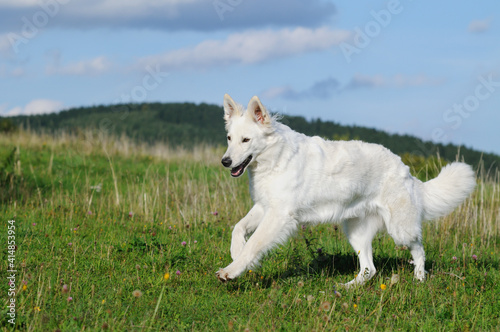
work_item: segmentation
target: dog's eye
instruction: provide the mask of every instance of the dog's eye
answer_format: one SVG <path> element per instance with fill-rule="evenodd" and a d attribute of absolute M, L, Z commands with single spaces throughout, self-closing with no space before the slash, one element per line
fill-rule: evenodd
<path fill-rule="evenodd" d="M 231 136 L 228 135 L 227 138 L 228 142 L 229 141 L 231 140 Z"/>
<path fill-rule="evenodd" d="M 242 142 L 245 143 L 249 142 L 250 140 L 250 138 L 243 138 Z"/>

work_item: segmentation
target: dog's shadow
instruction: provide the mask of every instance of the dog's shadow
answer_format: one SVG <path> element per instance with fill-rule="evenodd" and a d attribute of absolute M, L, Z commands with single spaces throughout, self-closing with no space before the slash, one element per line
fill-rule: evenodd
<path fill-rule="evenodd" d="M 298 262 L 293 262 L 285 269 L 274 270 L 273 273 L 267 273 L 257 279 L 259 287 L 265 289 L 275 287 L 277 282 L 290 280 L 294 278 L 306 278 L 318 276 L 337 279 L 340 283 L 345 283 L 353 279 L 359 271 L 358 257 L 354 254 L 337 253 L 333 255 L 328 253 L 318 254 L 306 264 Z M 410 260 L 410 255 L 404 255 L 401 257 L 390 257 L 386 255 L 375 255 L 373 258 L 375 267 L 377 268 L 377 276 L 384 278 L 389 280 L 395 271 L 407 271 L 413 275 L 414 267 Z M 428 257 L 425 263 L 425 270 L 434 275 L 436 260 Z M 476 263 L 478 269 L 492 268 L 499 269 L 499 263 L 485 262 Z M 250 282 L 247 278 L 243 283 L 229 283 L 228 285 L 232 290 L 239 289 L 244 284 Z M 436 274 L 441 274 L 446 273 L 437 271 Z"/>
<path fill-rule="evenodd" d="M 266 288 L 271 287 L 276 280 L 286 280 L 299 276 L 318 275 L 326 277 L 332 277 L 343 276 L 344 282 L 352 280 L 359 271 L 358 259 L 355 254 L 330 254 L 327 253 L 315 256 L 309 263 L 297 266 L 291 265 L 285 270 L 278 271 L 262 279 L 260 284 L 262 288 Z M 374 264 L 377 268 L 377 275 L 390 278 L 393 272 L 404 269 L 408 271 L 413 271 L 413 265 L 409 263 L 408 258 L 400 257 L 374 256 Z M 429 268 L 435 264 L 430 260 L 425 263 Z"/>

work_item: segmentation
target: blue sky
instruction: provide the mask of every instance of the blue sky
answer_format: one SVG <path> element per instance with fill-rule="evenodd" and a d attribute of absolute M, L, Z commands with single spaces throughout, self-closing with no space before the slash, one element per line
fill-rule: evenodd
<path fill-rule="evenodd" d="M 493 0 L 459 2 L 448 0 L 435 2 L 414 0 L 355 2 L 351 1 L 303 0 L 144 0 L 0 0 L 0 115 L 45 113 L 74 107 L 135 101 L 188 102 L 222 104 L 223 94 L 228 93 L 237 101 L 245 105 L 253 95 L 258 95 L 269 109 L 283 113 L 378 128 L 393 133 L 409 134 L 438 142 L 459 144 L 489 152 L 500 153 L 500 2 Z"/>

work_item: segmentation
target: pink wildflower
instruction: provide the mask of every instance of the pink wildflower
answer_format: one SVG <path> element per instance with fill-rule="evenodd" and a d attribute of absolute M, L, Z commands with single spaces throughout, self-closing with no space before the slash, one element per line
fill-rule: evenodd
<path fill-rule="evenodd" d="M 68 286 L 69 285 L 65 284 L 62 286 L 62 291 L 63 293 L 67 293 L 68 291 Z"/>

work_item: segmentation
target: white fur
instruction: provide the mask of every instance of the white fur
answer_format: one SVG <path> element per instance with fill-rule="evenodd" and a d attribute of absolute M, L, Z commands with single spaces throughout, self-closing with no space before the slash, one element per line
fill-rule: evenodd
<path fill-rule="evenodd" d="M 240 176 L 246 170 L 236 169 L 251 155 L 252 159 L 246 168 L 249 174 L 251 196 L 255 204 L 245 217 L 235 226 L 232 235 L 231 251 L 232 263 L 216 273 L 222 282 L 239 276 L 257 263 L 263 254 L 274 246 L 284 242 L 294 233 L 301 223 L 341 223 L 348 238 L 360 260 L 360 272 L 347 286 L 363 283 L 377 273 L 373 263 L 371 242 L 378 231 L 386 230 L 398 245 L 405 245 L 410 248 L 415 266 L 415 278 L 425 280 L 425 255 L 422 243 L 421 223 L 425 219 L 431 219 L 448 214 L 470 195 L 475 186 L 475 174 L 470 166 L 462 163 L 454 163 L 444 168 L 437 178 L 424 183 L 412 176 L 399 157 L 380 145 L 356 141 L 327 141 L 317 137 L 309 137 L 296 132 L 272 118 L 256 96 L 252 98 L 246 111 L 226 94 L 224 98 L 224 117 L 228 134 L 228 148 L 223 158 L 224 166 L 232 168 L 232 176 Z"/>

